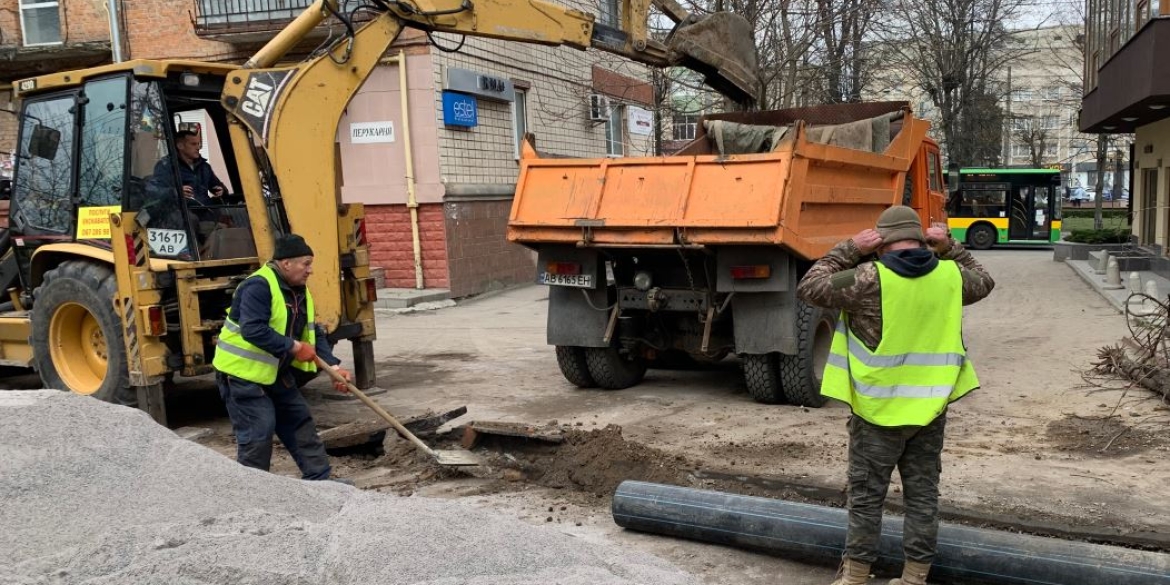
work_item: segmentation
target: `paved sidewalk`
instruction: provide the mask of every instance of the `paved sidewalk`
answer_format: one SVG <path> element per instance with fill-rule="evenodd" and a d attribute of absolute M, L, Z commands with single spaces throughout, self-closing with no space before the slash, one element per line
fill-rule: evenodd
<path fill-rule="evenodd" d="M 1107 289 L 1105 281 L 1106 274 L 1096 274 L 1093 265 L 1090 261 L 1069 259 L 1064 262 L 1121 313 L 1125 314 L 1125 304 L 1132 293 L 1130 280 L 1133 273 L 1121 272 L 1122 289 Z M 1135 273 L 1141 282 L 1136 290 L 1144 292 L 1147 282 L 1151 280 L 1157 283 L 1158 293 L 1157 298 L 1161 298 L 1170 293 L 1170 281 L 1150 271 L 1139 271 Z"/>

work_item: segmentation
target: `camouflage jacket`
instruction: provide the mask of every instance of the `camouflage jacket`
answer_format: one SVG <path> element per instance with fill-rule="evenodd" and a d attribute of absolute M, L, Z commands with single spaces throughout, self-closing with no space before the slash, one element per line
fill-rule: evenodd
<path fill-rule="evenodd" d="M 798 297 L 809 304 L 833 310 L 843 310 L 849 314 L 851 330 L 869 349 L 876 349 L 881 339 L 882 325 L 880 280 L 872 258 L 863 258 L 851 239 L 840 243 L 814 265 L 798 284 Z M 994 287 L 994 282 L 989 274 L 962 245 L 952 239 L 950 249 L 939 259 L 955 261 L 959 266 L 963 284 L 963 305 L 972 304 L 988 296 Z"/>

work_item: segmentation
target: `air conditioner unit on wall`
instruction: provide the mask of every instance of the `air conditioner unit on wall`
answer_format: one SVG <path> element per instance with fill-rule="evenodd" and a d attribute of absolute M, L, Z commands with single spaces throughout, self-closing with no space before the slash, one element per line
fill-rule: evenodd
<path fill-rule="evenodd" d="M 590 121 L 609 121 L 611 104 L 608 96 L 597 94 L 591 94 L 589 97 L 589 117 Z"/>

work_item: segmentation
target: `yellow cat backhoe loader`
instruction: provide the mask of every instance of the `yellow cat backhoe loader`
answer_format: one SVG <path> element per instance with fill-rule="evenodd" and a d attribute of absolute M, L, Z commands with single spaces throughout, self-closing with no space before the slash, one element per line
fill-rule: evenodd
<path fill-rule="evenodd" d="M 7 301 L 0 305 L 0 365 L 35 367 L 46 386 L 137 405 L 165 424 L 164 381 L 172 375 L 194 376 L 210 373 L 215 341 L 236 285 L 271 255 L 275 235 L 292 231 L 302 235 L 317 254 L 311 286 L 319 319 L 334 342 L 348 338 L 354 345 L 355 374 L 360 388 L 374 384 L 374 281 L 371 277 L 362 206 L 338 201 L 334 152 L 335 133 L 343 110 L 404 27 L 582 49 L 593 47 L 654 66 L 686 66 L 702 73 L 711 86 L 745 105 L 755 96 L 755 51 L 748 22 L 731 14 L 692 17 L 672 0 L 622 0 L 619 28 L 602 26 L 593 16 L 540 0 L 369 0 L 353 12 L 343 12 L 337 0 L 317 0 L 242 66 L 186 61 L 135 61 L 20 80 L 13 87 L 21 109 L 10 215 L 10 245 L 0 265 Z M 202 136 L 218 135 L 228 172 L 226 194 L 212 206 L 196 206 L 184 197 L 174 145 L 176 132 L 206 123 Z M 348 33 L 299 63 L 279 64 L 330 16 L 343 22 Z M 651 2 L 677 24 L 665 43 L 652 38 L 646 25 Z"/>

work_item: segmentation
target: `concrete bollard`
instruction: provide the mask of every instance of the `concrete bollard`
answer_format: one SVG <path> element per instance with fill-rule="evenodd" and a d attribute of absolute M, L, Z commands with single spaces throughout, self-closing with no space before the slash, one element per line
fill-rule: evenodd
<path fill-rule="evenodd" d="M 1107 251 L 1102 250 L 1099 256 L 1095 256 L 1095 261 L 1093 265 L 1094 272 L 1097 274 L 1104 274 L 1107 269 L 1107 264 L 1110 257 Z"/>
<path fill-rule="evenodd" d="M 1115 257 L 1110 256 L 1107 266 L 1105 280 L 1104 289 L 1110 290 L 1123 289 L 1124 287 L 1121 282 L 1119 263 L 1117 261 Z"/>
<path fill-rule="evenodd" d="M 1159 294 L 1157 282 L 1152 278 L 1145 282 L 1145 292 L 1146 298 L 1143 299 L 1142 309 L 1145 314 L 1150 314 L 1156 310 L 1157 306 L 1158 292 Z"/>
<path fill-rule="evenodd" d="M 1140 306 L 1142 302 L 1142 298 L 1140 295 L 1143 291 L 1142 283 L 1139 272 L 1133 270 L 1128 277 L 1128 288 L 1130 295 L 1126 300 L 1131 308 L 1135 308 Z"/>

